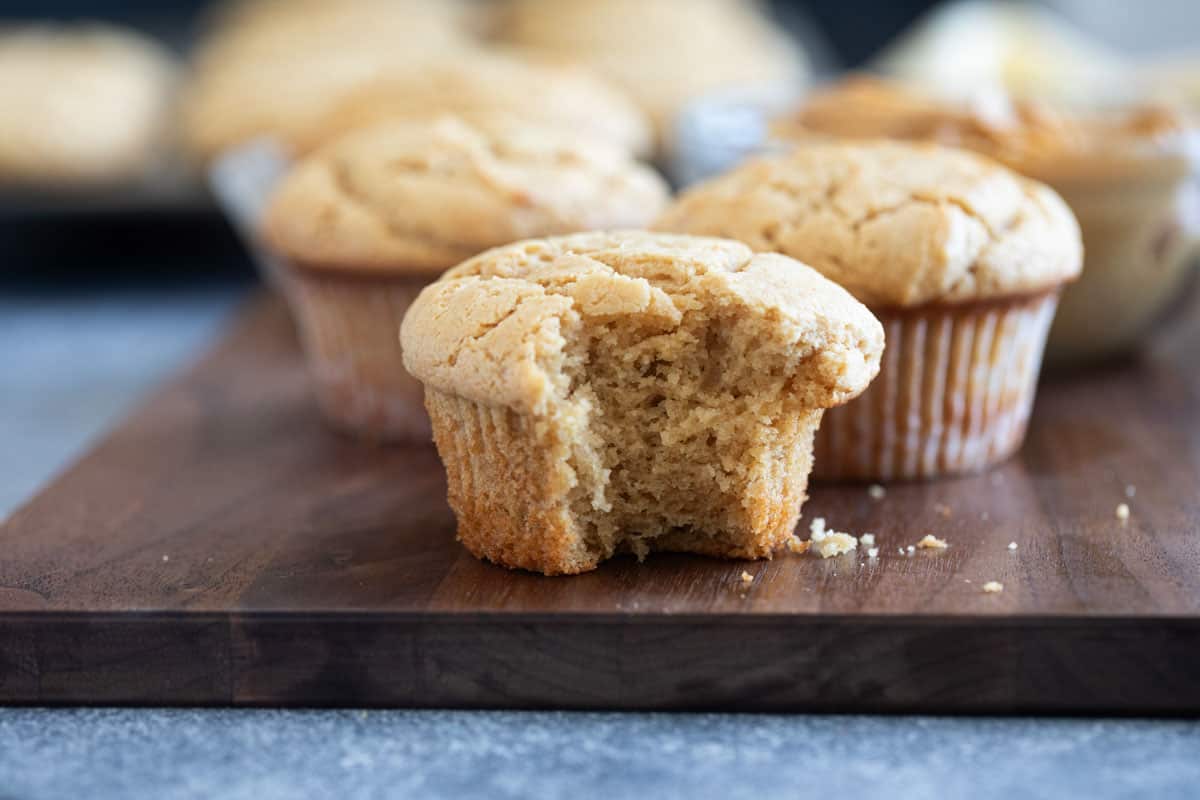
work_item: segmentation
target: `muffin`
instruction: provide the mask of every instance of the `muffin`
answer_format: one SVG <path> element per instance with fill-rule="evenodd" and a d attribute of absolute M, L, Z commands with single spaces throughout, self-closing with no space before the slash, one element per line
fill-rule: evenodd
<path fill-rule="evenodd" d="M 1085 361 L 1129 350 L 1179 291 L 1197 248 L 1196 130 L 1184 116 L 1165 107 L 1147 106 L 1107 112 L 1058 112 L 1032 101 L 1013 102 L 995 96 L 975 106 L 952 104 L 893 83 L 857 76 L 814 96 L 795 116 L 778 122 L 775 133 L 786 140 L 805 141 L 815 136 L 844 138 L 895 138 L 941 142 L 975 150 L 1057 190 L 1075 213 L 1082 231 L 1087 264 L 1081 280 L 1065 292 L 1049 341 L 1047 357 L 1054 362 Z"/>
<path fill-rule="evenodd" d="M 28 26 L 0 30 L 0 183 L 23 185 L 77 185 L 131 183 L 145 178 L 165 161 L 170 140 L 170 107 L 175 75 L 173 62 L 164 50 L 137 33 L 107 26 L 91 25 L 70 27 Z"/>
<path fill-rule="evenodd" d="M 451 13 L 458 5 L 407 0 L 260 0 L 230 4 L 222 11 L 200 45 L 183 96 L 181 112 L 183 139 L 194 161 L 207 162 L 224 151 L 256 137 L 269 136 L 299 152 L 294 140 L 317 124 L 328 110 L 352 89 L 382 75 L 403 73 L 432 58 L 449 58 L 474 46 L 458 15 Z"/>
<path fill-rule="evenodd" d="M 870 480 L 925 478 L 979 470 L 1011 455 L 1021 444 L 1033 400 L 1045 338 L 1062 285 L 1079 275 L 1082 253 L 1077 223 L 1055 192 L 976 154 L 928 145 L 879 142 L 854 145 L 811 145 L 780 156 L 757 160 L 683 194 L 656 224 L 662 230 L 724 236 L 748 243 L 754 250 L 779 252 L 800 259 L 849 290 L 882 320 L 889 343 L 879 378 L 857 401 L 829 413 L 818 437 L 815 474 L 819 477 Z"/>
<path fill-rule="evenodd" d="M 608 142 L 642 157 L 649 153 L 653 144 L 649 121 L 623 93 L 585 70 L 503 52 L 477 51 L 418 64 L 404 71 L 393 71 L 362 84 L 339 99 L 309 129 L 298 129 L 292 141 L 295 148 L 304 151 L 349 130 L 386 119 L 448 113 L 470 120 L 502 113 L 566 133 L 583 135 Z"/>
<path fill-rule="evenodd" d="M 878 370 L 884 335 L 877 320 L 848 293 L 798 262 L 776 254 L 755 255 L 745 245 L 726 240 L 635 232 L 602 232 L 522 242 L 488 251 L 451 270 L 420 294 L 400 329 L 407 368 L 422 384 L 458 525 L 458 538 L 476 557 L 549 575 L 584 572 L 619 552 L 682 551 L 727 558 L 766 558 L 791 535 L 804 499 L 814 433 L 824 411 L 860 393 Z"/>
<path fill-rule="evenodd" d="M 940 4 L 921 18 L 873 59 L 873 65 L 884 73 L 916 85 L 936 90 L 941 95 L 967 99 L 985 87 L 1009 92 L 1015 96 L 1075 105 L 1114 100 L 1132 93 L 1131 63 L 1117 50 L 1079 29 L 1049 4 L 970 1 Z"/>
<path fill-rule="evenodd" d="M 688 101 L 717 89 L 778 84 L 801 84 L 808 74 L 807 64 L 800 50 L 752 4 L 738 0 L 578 0 L 510 0 L 498 11 L 497 37 L 519 48 L 588 65 L 625 89 L 654 121 L 661 144 L 666 144 L 674 118 Z"/>
<path fill-rule="evenodd" d="M 470 34 L 461 5 L 404 0 L 358 0 L 344 3 L 331 0 L 302 0 L 296 4 L 261 1 L 234 5 L 199 50 L 182 102 L 184 140 L 194 160 L 206 162 L 241 143 L 268 136 L 294 155 L 302 155 L 355 128 L 398 117 L 426 117 L 447 113 L 470 119 L 503 113 L 543 124 L 604 138 L 640 154 L 649 152 L 651 135 L 648 121 L 626 96 L 591 74 L 570 66 L 542 63 L 527 57 L 482 49 Z"/>
<path fill-rule="evenodd" d="M 403 370 L 398 332 L 402 315 L 423 286 L 442 271 L 491 246 L 533 236 L 615 226 L 645 225 L 664 207 L 668 192 L 661 178 L 619 148 L 502 117 L 470 124 L 451 117 L 430 122 L 392 121 L 362 129 L 333 142 L 299 163 L 286 177 L 270 202 L 264 225 L 267 239 L 283 261 L 284 288 L 300 326 L 321 408 L 334 425 L 372 439 L 429 441 L 429 423 L 421 407 L 421 387 Z"/>

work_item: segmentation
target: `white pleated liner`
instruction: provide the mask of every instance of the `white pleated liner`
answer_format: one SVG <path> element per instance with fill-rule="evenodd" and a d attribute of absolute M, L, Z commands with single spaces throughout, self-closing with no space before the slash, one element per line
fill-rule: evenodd
<path fill-rule="evenodd" d="M 1021 446 L 1033 403 L 1047 332 L 1058 302 L 1057 291 L 1008 303 L 878 314 L 885 327 L 886 348 L 880 373 L 864 394 L 845 406 L 827 411 L 817 435 L 814 476 L 827 479 L 887 480 L 923 478 L 977 471 L 1008 457 Z"/>
<path fill-rule="evenodd" d="M 423 405 L 423 386 L 403 368 L 399 331 L 403 316 L 427 281 L 415 278 L 342 278 L 299 273 L 291 270 L 287 282 L 286 295 L 299 326 L 319 405 L 330 421 L 340 428 L 379 441 L 431 442 L 430 424 Z"/>

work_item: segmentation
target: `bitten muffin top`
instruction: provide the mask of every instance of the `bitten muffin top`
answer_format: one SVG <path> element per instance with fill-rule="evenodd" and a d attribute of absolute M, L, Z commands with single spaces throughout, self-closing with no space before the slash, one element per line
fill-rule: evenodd
<path fill-rule="evenodd" d="M 1021 177 L 986 158 L 971 153 L 929 145 L 873 142 L 850 145 L 816 145 L 801 147 L 783 155 L 751 161 L 729 173 L 685 192 L 655 225 L 660 230 L 735 238 L 760 251 L 775 251 L 798 258 L 840 284 L 869 306 L 878 308 L 968 301 L 1035 293 L 1076 278 L 1082 266 L 1082 247 L 1078 224 L 1062 199 L 1048 187 Z"/>
<path fill-rule="evenodd" d="M 762 357 L 782 355 L 793 371 L 806 377 L 796 388 L 813 409 L 838 405 L 859 394 L 877 373 L 884 343 L 882 326 L 865 307 L 841 288 L 804 265 L 778 254 L 754 254 L 747 246 L 730 240 L 628 231 L 591 233 L 515 243 L 483 253 L 450 271 L 423 291 L 404 318 L 401 335 L 406 369 L 428 387 L 490 406 L 509 407 L 524 413 L 540 413 L 569 390 L 566 366 L 568 339 L 581 337 L 581 328 L 600 327 L 617 318 L 640 318 L 649 336 L 673 334 L 687 314 L 704 314 L 713 325 L 733 325 L 736 318 L 754 322 L 754 349 Z"/>
<path fill-rule="evenodd" d="M 530 237 L 604 228 L 644 226 L 662 210 L 669 196 L 664 180 L 621 148 L 506 117 L 482 118 L 471 125 L 457 118 L 386 122 L 356 131 L 311 154 L 290 172 L 272 198 L 266 214 L 265 232 L 272 245 L 292 262 L 306 268 L 380 273 L 441 271 L 492 246 Z"/>
<path fill-rule="evenodd" d="M 890 80 L 856 74 L 810 96 L 796 113 L 773 122 L 773 135 L 783 140 L 805 140 L 815 136 L 861 139 L 889 138 L 933 142 L 965 148 L 987 155 L 1028 176 L 1051 182 L 1090 175 L 1166 173 L 1171 174 L 1189 170 L 1198 137 L 1194 126 L 1181 112 L 1163 104 L 1146 104 L 1107 110 L 1063 110 L 1035 100 L 1010 98 L 1002 94 L 981 95 L 974 103 L 954 102 Z"/>

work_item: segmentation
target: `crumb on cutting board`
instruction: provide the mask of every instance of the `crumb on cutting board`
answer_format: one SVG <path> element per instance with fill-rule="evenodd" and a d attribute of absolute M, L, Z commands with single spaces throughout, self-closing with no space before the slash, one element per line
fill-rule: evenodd
<path fill-rule="evenodd" d="M 1127 503 L 1120 503 L 1116 508 L 1116 515 L 1117 519 L 1123 522 L 1127 521 L 1130 516 L 1130 509 Z"/>
<path fill-rule="evenodd" d="M 810 535 L 811 549 L 823 558 L 828 558 L 848 552 L 857 548 L 858 544 L 857 538 L 845 532 L 827 529 L 825 519 L 817 516 L 810 525 Z"/>
<path fill-rule="evenodd" d="M 810 549 L 811 543 L 809 540 L 802 540 L 797 536 L 793 534 L 787 541 L 786 546 L 790 552 L 798 555 L 806 553 Z"/>
<path fill-rule="evenodd" d="M 996 594 L 1004 591 L 1004 584 L 995 580 L 989 581 L 983 584 L 982 591 L 989 594 Z"/>
<path fill-rule="evenodd" d="M 886 495 L 886 491 L 885 487 L 879 484 L 871 484 L 867 490 L 868 496 L 873 500 L 882 500 Z"/>
<path fill-rule="evenodd" d="M 927 534 L 917 543 L 916 547 L 922 549 L 935 549 L 939 550 L 948 548 L 948 543 L 944 540 L 937 537 L 932 534 Z"/>
<path fill-rule="evenodd" d="M 873 547 L 876 543 L 876 539 L 875 534 L 867 532 L 862 534 L 859 538 L 860 544 L 866 547 Z"/>
<path fill-rule="evenodd" d="M 1018 543 L 1012 540 L 1007 546 L 1008 551 L 1016 551 L 1018 548 Z"/>
<path fill-rule="evenodd" d="M 822 540 L 815 543 L 816 552 L 823 558 L 828 558 L 848 552 L 857 548 L 858 540 L 853 536 L 847 533 L 834 531 L 826 534 Z"/>

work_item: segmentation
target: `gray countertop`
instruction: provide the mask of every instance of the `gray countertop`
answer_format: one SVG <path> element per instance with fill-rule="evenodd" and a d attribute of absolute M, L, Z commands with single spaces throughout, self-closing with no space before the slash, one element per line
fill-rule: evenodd
<path fill-rule="evenodd" d="M 1200 722 L 1145 720 L 535 712 L 192 710 L 178 709 L 0 709 L 0 798 L 251 798 L 424 796 L 429 797 L 740 797 L 1037 798 L 1200 797 Z M 6 515 L 214 335 L 239 298 L 238 290 L 132 290 L 66 297 L 25 292 L 0 298 L 0 515 Z"/>

